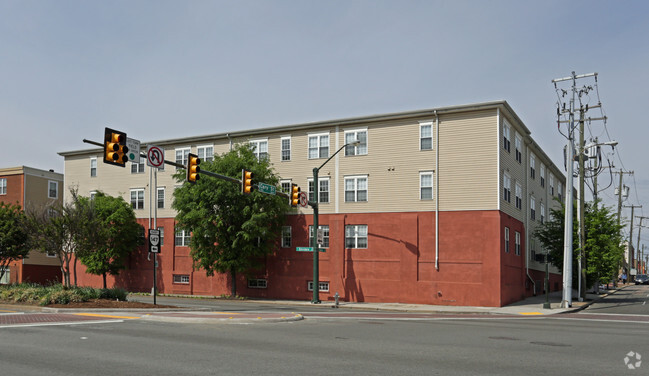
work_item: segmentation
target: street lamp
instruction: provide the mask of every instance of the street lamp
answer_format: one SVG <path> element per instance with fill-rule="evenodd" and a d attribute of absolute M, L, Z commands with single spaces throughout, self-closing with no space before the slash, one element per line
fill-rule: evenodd
<path fill-rule="evenodd" d="M 314 209 L 313 220 L 313 258 L 313 296 L 311 304 L 320 304 L 319 295 L 319 249 L 317 239 L 317 234 L 319 223 L 319 185 L 318 176 L 319 170 L 323 168 L 328 162 L 342 150 L 348 146 L 358 146 L 361 142 L 358 140 L 351 142 L 344 145 L 340 148 L 323 163 L 318 167 L 313 169 L 314 195 L 314 201 L 309 201 L 309 205 Z"/>

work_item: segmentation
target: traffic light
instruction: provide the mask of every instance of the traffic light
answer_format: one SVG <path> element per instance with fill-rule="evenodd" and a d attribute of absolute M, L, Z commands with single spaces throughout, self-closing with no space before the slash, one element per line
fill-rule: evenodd
<path fill-rule="evenodd" d="M 106 163 L 124 167 L 128 161 L 128 148 L 126 145 L 126 133 L 113 130 L 109 128 L 105 128 L 104 147 L 104 163 Z"/>
<path fill-rule="evenodd" d="M 242 172 L 242 193 L 245 194 L 249 194 L 253 192 L 254 190 L 254 176 L 253 172 L 243 169 Z"/>
<path fill-rule="evenodd" d="M 199 174 L 200 170 L 200 165 L 201 161 L 196 154 L 189 153 L 188 155 L 187 176 L 186 180 L 191 183 L 195 183 L 200 178 Z"/>
<path fill-rule="evenodd" d="M 299 205 L 300 187 L 296 184 L 292 183 L 294 184 L 291 184 L 291 191 L 290 204 L 292 207 L 296 207 Z"/>

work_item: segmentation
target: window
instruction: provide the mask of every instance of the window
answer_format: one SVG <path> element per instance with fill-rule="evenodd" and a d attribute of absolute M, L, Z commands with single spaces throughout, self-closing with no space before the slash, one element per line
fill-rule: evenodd
<path fill-rule="evenodd" d="M 432 127 L 433 122 L 427 122 L 425 123 L 420 123 L 420 150 L 433 150 Z"/>
<path fill-rule="evenodd" d="M 544 164 L 540 164 L 540 181 L 541 187 L 545 187 L 545 168 Z"/>
<path fill-rule="evenodd" d="M 282 227 L 281 240 L 281 247 L 284 248 L 290 248 L 292 245 L 292 227 L 290 226 L 284 226 Z"/>
<path fill-rule="evenodd" d="M 319 178 L 319 192 L 318 203 L 329 203 L 329 178 Z M 314 188 L 313 179 L 308 179 L 309 199 L 310 201 L 314 201 Z"/>
<path fill-rule="evenodd" d="M 164 244 L 164 227 L 157 227 L 157 228 L 159 231 L 159 235 L 160 241 L 159 246 L 163 246 Z"/>
<path fill-rule="evenodd" d="M 322 248 L 329 248 L 329 226 L 327 225 L 320 225 L 317 227 L 323 231 L 323 244 L 319 247 Z M 313 238 L 314 238 L 313 227 L 311 224 L 309 227 L 309 245 L 310 247 L 313 243 L 314 245 Z"/>
<path fill-rule="evenodd" d="M 132 189 L 131 191 L 130 189 L 131 201 L 131 205 L 133 209 L 144 209 L 144 189 Z"/>
<path fill-rule="evenodd" d="M 0 178 L 0 195 L 6 195 L 7 193 L 7 179 L 5 178 Z"/>
<path fill-rule="evenodd" d="M 188 275 L 178 275 L 174 274 L 173 277 L 173 283 L 180 284 L 189 284 L 190 282 L 190 276 Z"/>
<path fill-rule="evenodd" d="M 265 140 L 250 140 L 249 142 L 253 149 L 253 151 L 258 161 L 266 160 L 268 157 L 268 143 L 267 139 L 263 139 Z"/>
<path fill-rule="evenodd" d="M 557 184 L 557 194 L 560 201 L 563 201 L 563 189 L 562 184 L 563 183 L 559 182 Z"/>
<path fill-rule="evenodd" d="M 517 134 L 516 133 L 515 140 L 515 157 L 517 162 L 522 163 L 522 141 L 521 137 Z"/>
<path fill-rule="evenodd" d="M 165 207 L 165 189 L 164 187 L 160 188 L 161 187 L 157 188 L 157 208 L 162 209 Z"/>
<path fill-rule="evenodd" d="M 433 172 L 420 172 L 420 200 L 433 200 Z"/>
<path fill-rule="evenodd" d="M 281 161 L 290 161 L 291 159 L 291 137 L 289 136 L 287 137 L 282 137 L 281 140 Z"/>
<path fill-rule="evenodd" d="M 188 157 L 189 152 L 190 154 L 190 148 L 177 148 L 179 149 L 175 149 L 175 157 L 176 155 L 175 162 L 184 166 L 186 166 L 187 165 Z M 182 168 L 176 167 L 177 172 L 178 171 Z"/>
<path fill-rule="evenodd" d="M 535 179 L 535 157 L 533 153 L 530 153 L 530 175 L 531 179 Z"/>
<path fill-rule="evenodd" d="M 529 257 L 530 255 L 530 260 L 536 260 L 536 252 L 535 239 L 531 239 L 530 242 L 529 248 L 530 252 Z"/>
<path fill-rule="evenodd" d="M 505 253 L 509 253 L 510 251 L 510 232 L 508 227 L 505 227 L 504 230 L 504 240 L 505 250 L 504 248 Z"/>
<path fill-rule="evenodd" d="M 189 246 L 190 244 L 190 232 L 185 230 L 177 230 L 175 234 L 175 246 Z"/>
<path fill-rule="evenodd" d="M 554 190 L 554 178 L 553 174 L 550 174 L 549 177 L 550 193 L 553 197 L 555 193 Z"/>
<path fill-rule="evenodd" d="M 515 187 L 516 191 L 515 204 L 517 209 L 522 210 L 522 188 L 520 184 L 518 183 L 516 183 Z"/>
<path fill-rule="evenodd" d="M 90 176 L 92 177 L 96 177 L 97 175 L 97 158 L 91 158 L 90 161 Z"/>
<path fill-rule="evenodd" d="M 204 146 L 198 146 L 197 149 L 197 154 L 198 158 L 202 161 L 211 161 L 215 158 L 213 157 L 214 149 L 213 145 L 208 145 Z"/>
<path fill-rule="evenodd" d="M 145 165 L 144 158 L 140 158 L 140 159 L 139 163 L 131 163 L 131 172 L 132 174 L 143 173 L 145 172 Z"/>
<path fill-rule="evenodd" d="M 91 191 L 90 194 L 90 199 L 93 200 L 94 200 L 97 194 L 97 191 Z"/>
<path fill-rule="evenodd" d="M 361 143 L 357 146 L 349 145 L 345 148 L 345 156 L 362 155 L 367 155 L 368 151 L 367 146 L 367 130 L 356 130 L 354 131 L 345 131 L 344 135 L 345 137 L 345 144 L 349 144 L 358 140 Z"/>
<path fill-rule="evenodd" d="M 535 221 L 536 219 L 536 206 L 535 199 L 532 195 L 530 198 L 530 214 L 531 220 Z"/>
<path fill-rule="evenodd" d="M 359 176 L 357 177 L 345 177 L 345 202 L 364 202 L 368 201 L 367 194 L 367 176 Z"/>
<path fill-rule="evenodd" d="M 368 248 L 368 225 L 345 225 L 345 248 L 360 249 L 360 248 L 364 249 Z"/>
<path fill-rule="evenodd" d="M 511 141 L 510 130 L 510 126 L 506 123 L 508 122 L 503 122 L 503 149 L 504 149 L 508 152 L 510 152 L 510 145 Z"/>
<path fill-rule="evenodd" d="M 0 278 L 0 284 L 9 284 L 10 282 L 10 268 L 8 267 L 1 267 L 1 271 L 5 274 L 2 274 L 2 278 Z"/>
<path fill-rule="evenodd" d="M 248 288 L 267 288 L 267 280 L 265 279 L 248 279 Z"/>
<path fill-rule="evenodd" d="M 503 176 L 503 200 L 509 202 L 511 202 L 511 179 L 510 177 L 506 172 Z"/>
<path fill-rule="evenodd" d="M 319 292 L 329 292 L 329 282 L 324 282 L 320 281 L 319 284 Z M 308 291 L 313 291 L 313 281 L 308 281 L 308 287 L 307 285 Z"/>
<path fill-rule="evenodd" d="M 320 134 L 318 135 L 310 135 L 308 139 L 308 159 L 329 158 L 329 134 Z"/>
<path fill-rule="evenodd" d="M 281 190 L 286 193 L 288 193 L 291 191 L 291 187 L 292 181 L 290 180 L 284 180 L 280 181 L 281 186 Z"/>
<path fill-rule="evenodd" d="M 56 199 L 58 196 L 58 182 L 56 181 L 48 181 L 48 198 L 52 198 Z"/>
<path fill-rule="evenodd" d="M 541 202 L 540 205 L 540 220 L 542 224 L 545 223 L 545 206 L 543 202 Z"/>
<path fill-rule="evenodd" d="M 515 233 L 515 255 L 521 256 L 521 235 L 517 230 Z"/>

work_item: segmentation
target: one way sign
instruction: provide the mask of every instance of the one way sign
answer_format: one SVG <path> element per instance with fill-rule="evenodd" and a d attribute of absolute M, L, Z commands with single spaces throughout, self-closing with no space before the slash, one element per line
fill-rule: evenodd
<path fill-rule="evenodd" d="M 156 229 L 149 229 L 149 252 L 154 253 L 160 253 L 160 246 L 159 248 L 160 240 L 160 230 Z"/>

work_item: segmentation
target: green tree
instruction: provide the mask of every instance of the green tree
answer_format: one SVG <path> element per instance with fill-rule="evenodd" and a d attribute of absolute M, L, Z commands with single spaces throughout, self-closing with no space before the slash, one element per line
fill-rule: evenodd
<path fill-rule="evenodd" d="M 4 275 L 6 269 L 11 262 L 24 258 L 29 253 L 28 234 L 25 226 L 26 216 L 19 205 L 9 204 L 0 201 L 0 280 Z"/>
<path fill-rule="evenodd" d="M 121 197 L 113 197 L 102 192 L 97 192 L 93 199 L 89 200 L 89 205 L 94 214 L 94 234 L 86 241 L 87 248 L 79 250 L 77 256 L 80 262 L 86 266 L 88 273 L 103 276 L 103 287 L 107 289 L 107 274 L 115 275 L 119 274 L 120 270 L 125 269 L 128 255 L 135 250 L 137 246 L 143 244 L 143 227 L 137 223 L 132 207 Z"/>
<path fill-rule="evenodd" d="M 264 256 L 270 254 L 275 249 L 288 206 L 288 201 L 285 197 L 262 194 L 256 191 L 249 195 L 242 194 L 240 185 L 226 180 L 209 177 L 203 174 L 196 184 L 186 183 L 174 191 L 174 201 L 172 206 L 177 212 L 177 230 L 191 231 L 190 254 L 193 259 L 195 268 L 203 268 L 209 277 L 216 272 L 225 273 L 229 272 L 231 276 L 231 294 L 236 295 L 236 273 L 248 273 L 261 265 Z M 231 152 L 214 156 L 214 161 L 203 161 L 200 166 L 203 171 L 209 171 L 230 177 L 240 179 L 242 168 L 251 171 L 255 174 L 255 180 L 276 186 L 280 183 L 278 178 L 270 167 L 267 159 L 258 160 L 249 145 L 236 145 Z M 179 172 L 175 177 L 180 181 L 185 181 L 185 172 Z"/>
<path fill-rule="evenodd" d="M 619 261 L 623 259 L 623 250 L 621 233 L 622 225 L 618 225 L 616 217 L 609 208 L 600 205 L 596 206 L 592 203 L 586 203 L 584 217 L 585 231 L 585 258 L 584 262 L 586 270 L 586 287 L 601 281 L 608 281 L 616 276 Z M 563 271 L 564 255 L 564 237 L 565 207 L 562 203 L 560 208 L 550 209 L 550 219 L 537 229 L 534 235 L 549 252 L 550 256 L 550 262 Z M 579 274 L 578 268 L 579 246 L 578 229 L 579 223 L 573 220 L 573 286 L 576 285 Z"/>

